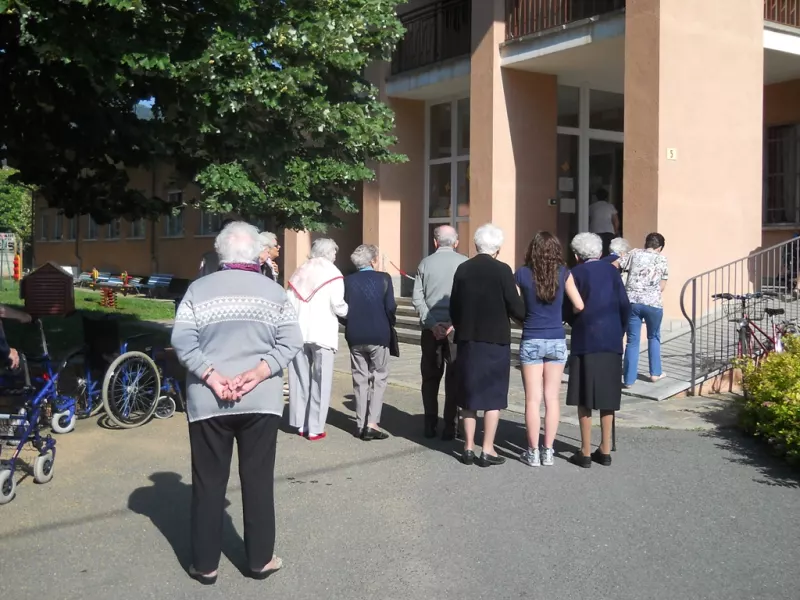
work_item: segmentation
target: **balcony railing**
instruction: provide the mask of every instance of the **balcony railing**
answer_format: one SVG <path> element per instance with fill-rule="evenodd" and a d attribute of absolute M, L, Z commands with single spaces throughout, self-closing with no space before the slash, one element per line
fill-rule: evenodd
<path fill-rule="evenodd" d="M 445 60 L 471 54 L 471 0 L 439 0 L 416 10 L 410 11 L 400 16 L 402 22 L 406 29 L 405 36 L 398 44 L 393 55 L 391 66 L 392 75 L 426 66 Z"/>
<path fill-rule="evenodd" d="M 516 39 L 531 34 L 566 25 L 573 22 L 625 8 L 626 0 L 506 0 L 506 40 Z"/>
<path fill-rule="evenodd" d="M 764 18 L 765 20 L 789 26 L 800 28 L 800 0 L 765 0 L 764 5 Z"/>

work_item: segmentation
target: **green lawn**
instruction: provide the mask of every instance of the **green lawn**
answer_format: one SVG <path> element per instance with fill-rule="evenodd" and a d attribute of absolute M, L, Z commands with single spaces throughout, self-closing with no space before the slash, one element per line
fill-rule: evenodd
<path fill-rule="evenodd" d="M 155 336 L 158 345 L 167 345 L 169 336 L 154 329 L 145 322 L 170 320 L 174 318 L 174 305 L 172 301 L 156 300 L 138 297 L 125 297 L 117 295 L 117 309 L 109 309 L 100 306 L 101 296 L 99 292 L 75 289 L 75 300 L 77 313 L 69 317 L 49 317 L 42 319 L 51 356 L 61 357 L 68 351 L 83 344 L 82 316 L 100 316 L 110 313 L 117 315 L 120 325 L 120 332 L 122 337 L 143 333 L 156 332 Z M 3 324 L 7 338 L 11 346 L 31 355 L 41 353 L 39 336 L 33 326 L 21 324 L 15 321 L 5 320 Z M 16 286 L 6 282 L 4 290 L 0 290 L 0 304 L 24 308 Z"/>

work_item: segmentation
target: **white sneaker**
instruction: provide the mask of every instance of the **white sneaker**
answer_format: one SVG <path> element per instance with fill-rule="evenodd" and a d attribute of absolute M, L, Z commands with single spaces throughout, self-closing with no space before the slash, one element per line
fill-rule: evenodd
<path fill-rule="evenodd" d="M 554 466 L 554 451 L 552 448 L 548 448 L 542 447 L 541 451 L 542 457 L 541 464 L 544 466 Z"/>
<path fill-rule="evenodd" d="M 529 466 L 533 467 L 537 467 L 541 465 L 540 458 L 540 454 L 538 449 L 532 449 L 530 448 L 520 455 L 520 460 Z"/>

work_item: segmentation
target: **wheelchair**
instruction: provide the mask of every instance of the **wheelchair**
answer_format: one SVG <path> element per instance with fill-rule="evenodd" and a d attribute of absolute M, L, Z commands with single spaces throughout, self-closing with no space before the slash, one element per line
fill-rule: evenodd
<path fill-rule="evenodd" d="M 153 418 L 164 419 L 172 417 L 178 408 L 185 410 L 181 386 L 175 378 L 166 375 L 166 357 L 164 349 L 146 343 L 154 334 L 139 334 L 121 340 L 118 321 L 112 314 L 100 319 L 83 316 L 84 346 L 71 352 L 65 361 L 66 368 L 71 371 L 78 414 L 81 418 L 96 416 L 104 411 L 110 422 L 121 428 L 139 427 Z"/>
<path fill-rule="evenodd" d="M 0 453 L 3 446 L 9 445 L 13 448 L 11 458 L 4 461 L 0 455 L 0 505 L 10 503 L 16 495 L 15 476 L 19 455 L 27 443 L 39 453 L 33 461 L 33 478 L 36 483 L 44 484 L 52 480 L 54 473 L 55 450 L 56 442 L 51 435 L 43 435 L 42 430 L 48 422 L 54 432 L 68 432 L 74 428 L 74 399 L 60 395 L 58 391 L 58 370 L 54 369 L 49 356 L 41 322 L 36 321 L 42 340 L 43 356 L 29 358 L 21 353 L 19 368 L 4 374 L 0 379 Z M 37 364 L 38 368 L 32 377 L 30 364 Z"/>

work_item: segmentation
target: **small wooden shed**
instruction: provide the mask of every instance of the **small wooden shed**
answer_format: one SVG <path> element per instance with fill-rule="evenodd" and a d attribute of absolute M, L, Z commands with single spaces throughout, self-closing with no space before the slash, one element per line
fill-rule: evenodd
<path fill-rule="evenodd" d="M 24 301 L 25 309 L 32 317 L 55 316 L 67 316 L 75 312 L 75 305 L 73 275 L 54 262 L 48 262 L 33 271 L 22 279 L 20 286 L 20 296 Z"/>

